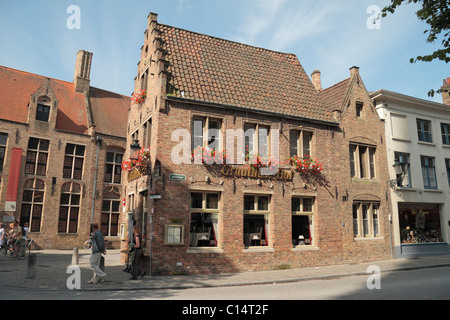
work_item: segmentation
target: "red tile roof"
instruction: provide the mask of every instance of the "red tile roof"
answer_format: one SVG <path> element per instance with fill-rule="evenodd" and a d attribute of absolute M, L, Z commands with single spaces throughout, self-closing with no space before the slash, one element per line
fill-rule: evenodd
<path fill-rule="evenodd" d="M 348 92 L 351 78 L 348 78 L 324 90 L 320 91 L 320 95 L 326 107 L 331 111 L 342 110 L 343 104 Z"/>
<path fill-rule="evenodd" d="M 92 112 L 93 120 L 96 126 L 95 128 L 96 132 L 119 137 L 126 137 L 127 127 L 128 112 L 131 102 L 131 97 L 125 96 L 93 87 L 91 87 L 89 96 Z"/>
<path fill-rule="evenodd" d="M 58 111 L 55 128 L 59 130 L 75 133 L 84 134 L 88 134 L 89 125 L 87 112 L 84 95 L 80 93 L 76 93 L 73 83 L 29 73 L 22 71 L 0 66 L 0 119 L 26 124 L 28 115 L 28 107 L 31 95 L 35 92 L 48 81 L 51 89 L 55 95 L 58 102 Z M 100 89 L 91 88 L 90 93 L 90 103 L 93 110 L 93 120 L 96 125 L 96 132 L 123 137 L 126 136 L 126 121 L 130 104 L 130 97 L 120 95 Z"/>
<path fill-rule="evenodd" d="M 197 33 L 161 24 L 158 24 L 164 49 L 168 54 L 163 58 L 168 61 L 169 85 L 173 87 L 177 96 L 183 91 L 186 99 L 265 111 L 305 118 L 331 122 L 335 122 L 329 109 L 324 107 L 312 83 L 295 55 L 268 50 Z"/>

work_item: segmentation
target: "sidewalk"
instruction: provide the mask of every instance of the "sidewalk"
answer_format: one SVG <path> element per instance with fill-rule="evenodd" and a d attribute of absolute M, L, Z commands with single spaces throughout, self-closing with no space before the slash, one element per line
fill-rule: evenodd
<path fill-rule="evenodd" d="M 237 286 L 280 283 L 332 278 L 356 275 L 368 275 L 367 270 L 369 266 L 374 265 L 379 267 L 382 274 L 387 272 L 404 270 L 450 266 L 450 255 L 422 257 L 415 259 L 399 259 L 357 264 L 349 264 L 330 266 L 283 270 L 255 272 L 247 272 L 235 274 L 165 276 L 146 276 L 141 280 L 133 281 L 129 280 L 131 274 L 123 272 L 124 264 L 120 263 L 120 250 L 110 250 L 105 257 L 105 270 L 107 274 L 107 281 L 102 285 L 94 285 L 86 283 L 93 277 L 89 264 L 90 251 L 80 249 L 79 258 L 79 265 L 81 272 L 81 291 L 120 290 L 136 290 L 169 289 L 209 287 Z M 6 257 L 0 262 L 0 290 L 10 287 L 21 288 L 31 290 L 67 290 L 67 280 L 73 273 L 67 273 L 67 269 L 72 263 L 72 251 L 45 250 L 36 252 L 36 279 L 25 279 L 27 268 L 27 260 L 19 260 Z"/>

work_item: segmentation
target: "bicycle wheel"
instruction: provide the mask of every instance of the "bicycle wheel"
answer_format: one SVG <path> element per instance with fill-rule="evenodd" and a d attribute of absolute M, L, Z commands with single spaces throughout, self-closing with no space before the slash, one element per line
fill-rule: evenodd
<path fill-rule="evenodd" d="M 5 246 L 1 246 L 0 249 L 0 260 L 2 260 L 6 255 L 7 251 Z"/>
<path fill-rule="evenodd" d="M 30 253 L 30 248 L 26 245 L 20 245 L 18 249 L 18 254 L 17 256 L 19 260 L 22 260 L 28 257 Z"/>

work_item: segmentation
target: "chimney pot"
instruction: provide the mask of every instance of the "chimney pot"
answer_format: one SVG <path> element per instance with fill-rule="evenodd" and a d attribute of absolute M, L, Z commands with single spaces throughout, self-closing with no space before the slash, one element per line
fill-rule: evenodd
<path fill-rule="evenodd" d="M 313 84 L 315 88 L 318 92 L 321 91 L 322 91 L 321 80 L 321 72 L 318 70 L 316 70 L 312 72 L 311 76 Z"/>

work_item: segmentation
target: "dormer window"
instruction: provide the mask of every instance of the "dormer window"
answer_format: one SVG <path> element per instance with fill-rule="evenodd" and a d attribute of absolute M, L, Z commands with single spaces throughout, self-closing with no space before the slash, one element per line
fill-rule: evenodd
<path fill-rule="evenodd" d="M 39 104 L 37 106 L 36 116 L 36 120 L 47 122 L 49 121 L 49 119 L 50 107 L 45 105 Z"/>

